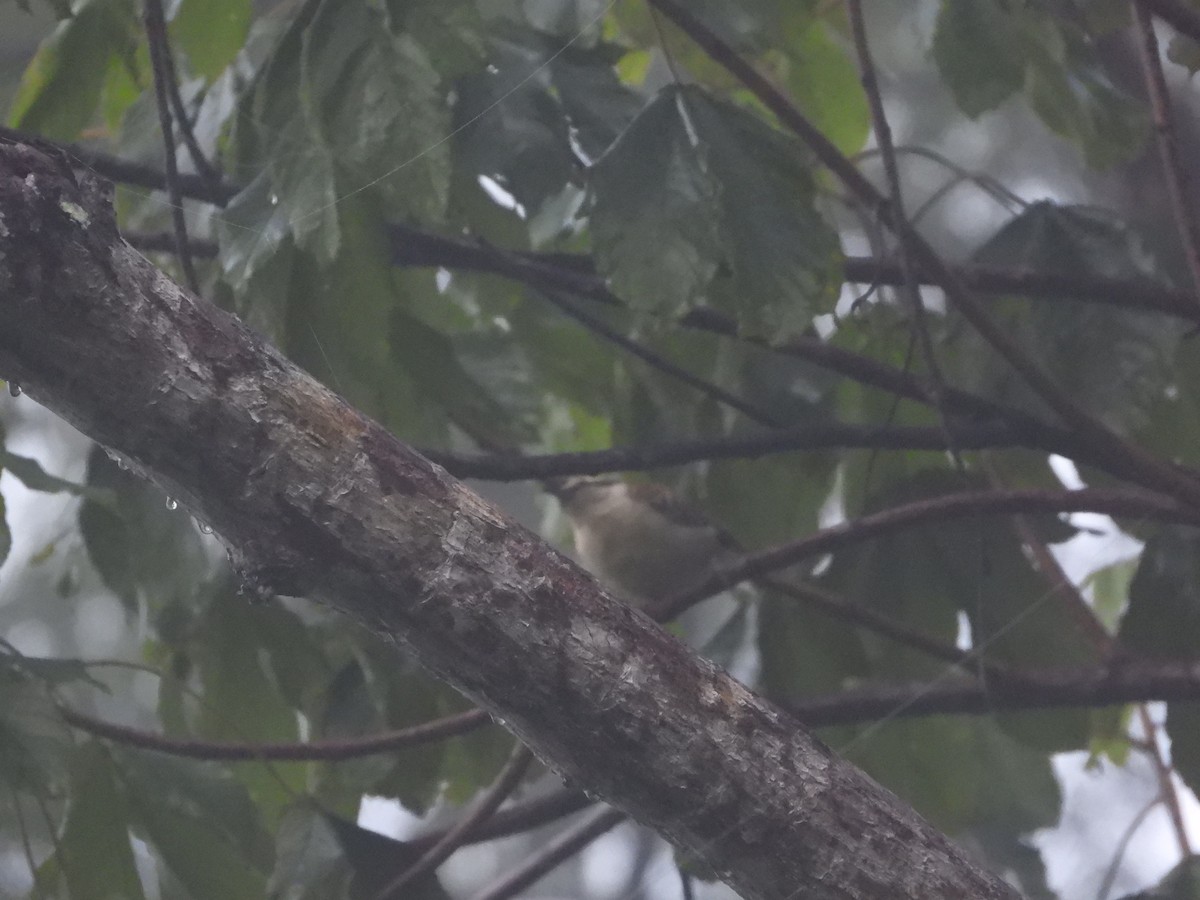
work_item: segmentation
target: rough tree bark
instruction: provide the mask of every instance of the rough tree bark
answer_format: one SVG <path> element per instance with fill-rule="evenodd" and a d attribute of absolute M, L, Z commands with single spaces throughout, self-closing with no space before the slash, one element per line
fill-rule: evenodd
<path fill-rule="evenodd" d="M 997 898 L 1018 896 L 1006 883 L 986 873 L 905 805 L 812 737 L 792 719 L 695 655 L 642 615 L 604 596 L 590 577 L 287 361 L 235 318 L 189 295 L 120 239 L 106 185 L 73 173 L 64 161 L 29 145 L 0 143 L 0 374 L 151 478 L 224 539 L 240 576 L 258 592 L 315 597 L 410 650 L 423 664 L 493 713 L 559 772 L 653 828 L 716 871 L 746 898 Z"/>

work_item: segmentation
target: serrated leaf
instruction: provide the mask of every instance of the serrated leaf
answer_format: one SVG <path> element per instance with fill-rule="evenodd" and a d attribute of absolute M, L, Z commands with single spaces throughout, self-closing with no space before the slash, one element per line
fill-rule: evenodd
<path fill-rule="evenodd" d="M 99 102 L 110 57 L 122 53 L 135 38 L 137 23 L 132 0 L 85 0 L 76 7 L 73 15 L 63 20 L 43 43 L 26 70 L 12 102 L 9 123 L 14 127 L 54 139 L 73 141 L 92 119 Z"/>
<path fill-rule="evenodd" d="M 309 27 L 321 0 L 307 0 L 276 46 L 257 81 L 244 112 L 246 124 L 241 127 L 253 133 L 241 139 L 248 158 L 239 159 L 240 165 L 251 166 L 256 174 L 265 165 L 271 189 L 258 191 L 273 206 L 277 206 L 298 246 L 313 253 L 324 264 L 336 257 L 340 244 L 337 209 L 336 167 L 331 146 L 325 140 L 316 108 L 298 90 L 303 80 L 303 55 Z"/>
<path fill-rule="evenodd" d="M 74 900 L 137 900 L 144 896 L 131 845 L 127 809 L 118 789 L 116 772 L 107 751 L 96 742 L 88 742 L 76 749 L 71 765 L 71 780 L 63 826 L 56 845 L 59 849 L 58 858 L 70 897 Z"/>
<path fill-rule="evenodd" d="M 727 308 L 748 331 L 778 336 L 804 331 L 817 313 L 829 311 L 839 262 L 838 239 L 812 207 L 814 188 L 801 148 L 748 113 L 709 97 L 696 88 L 670 88 L 661 92 L 590 172 L 590 220 L 599 268 L 612 279 L 613 290 L 637 310 L 675 318 L 705 301 Z"/>
<path fill-rule="evenodd" d="M 445 209 L 449 182 L 449 114 L 440 87 L 440 78 L 423 49 L 409 35 L 390 36 L 379 16 L 364 5 L 323 3 L 305 34 L 301 91 L 312 98 L 315 126 L 321 130 L 339 168 L 339 184 L 353 193 L 367 186 L 383 196 L 387 212 L 424 221 L 441 219 Z"/>
<path fill-rule="evenodd" d="M 1062 297 L 1033 299 L 999 298 L 988 304 L 988 313 L 1012 338 L 1079 406 L 1123 434 L 1145 425 L 1151 408 L 1165 391 L 1179 338 L 1178 325 L 1166 316 Z M 1002 227 L 973 257 L 980 264 L 1042 274 L 1071 276 L 1085 270 L 1097 277 L 1163 280 L 1155 263 L 1135 231 L 1114 218 L 1091 208 L 1065 207 L 1041 201 Z M 957 386 L 1050 419 L 1052 414 L 1009 364 L 1003 360 L 959 318 L 948 342 L 952 354 L 944 363 L 949 379 Z"/>

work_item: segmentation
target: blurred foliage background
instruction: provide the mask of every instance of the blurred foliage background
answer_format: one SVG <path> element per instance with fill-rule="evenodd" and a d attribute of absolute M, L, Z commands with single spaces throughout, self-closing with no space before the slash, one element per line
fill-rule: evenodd
<path fill-rule="evenodd" d="M 172 140 L 197 293 L 243 317 L 307 370 L 402 438 L 432 452 L 559 452 L 704 442 L 683 465 L 642 466 L 705 508 L 748 547 L 763 548 L 872 513 L 972 491 L 1159 485 L 1077 448 L 1087 435 L 1059 416 L 921 272 L 924 315 L 915 315 L 894 272 L 904 251 L 880 218 L 730 70 L 642 0 L 176 0 L 164 8 L 179 102 L 195 147 Z M 248 605 L 215 537 L 169 498 L 21 396 L 1 404 L 4 519 L 0 581 L 0 777 L 0 892 L 18 897 L 365 897 L 415 858 L 417 844 L 378 843 L 354 821 L 408 841 L 452 821 L 505 764 L 514 740 L 496 725 L 403 749 L 333 761 L 219 761 L 217 746 L 361 739 L 467 711 L 465 701 L 368 635 L 298 598 Z M 1113 440 L 1191 467 L 1200 446 L 1200 386 L 1190 345 L 1200 306 L 1155 138 L 1133 5 L 1125 0 L 917 0 L 863 4 L 909 218 L 943 260 L 972 267 L 988 316 Z M 1200 723 L 1191 704 L 913 718 L 888 716 L 823 730 L 822 737 L 1035 897 L 1112 897 L 1147 887 L 1183 860 L 1168 886 L 1186 881 L 1200 774 Z M 798 574 L 822 588 L 988 661 L 1027 671 L 1102 663 L 1115 648 L 1144 659 L 1193 657 L 1200 632 L 1200 544 L 1193 529 L 1138 518 L 1045 514 L 929 521 L 839 549 Z M 11 129 L 70 145 L 86 166 L 118 181 L 117 208 L 128 239 L 184 282 L 142 9 L 131 0 L 17 0 L 1 8 L 0 87 Z M 782 704 L 857 687 L 945 682 L 946 663 L 778 595 L 744 590 L 692 610 L 679 629 L 712 657 Z M 888 193 L 845 6 L 819 0 L 701 1 L 689 13 L 768 77 L 842 156 Z M 625 825 L 527 896 L 665 897 L 680 889 L 672 855 L 657 838 Z M 1197 33 L 1200 5 L 1181 1 L 1182 17 L 1157 21 L 1186 207 L 1195 208 Z M 462 849 L 419 896 L 467 896 L 565 826 L 560 819 L 512 838 Z M 541 497 L 534 465 L 512 477 L 472 483 L 569 551 L 557 507 Z M 864 426 L 857 436 L 753 457 L 720 452 L 729 439 L 812 434 L 843 424 Z M 870 434 L 999 424 L 1017 439 L 939 449 Z M 530 775 L 514 803 L 557 795 L 552 774 Z M 196 759 L 163 752 L 153 737 L 194 742 Z M 133 730 L 103 735 L 71 709 Z M 723 886 L 701 884 L 697 896 L 729 896 Z"/>

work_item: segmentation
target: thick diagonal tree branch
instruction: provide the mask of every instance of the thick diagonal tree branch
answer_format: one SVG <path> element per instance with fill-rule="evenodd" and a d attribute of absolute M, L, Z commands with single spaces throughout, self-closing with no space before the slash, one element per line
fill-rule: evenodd
<path fill-rule="evenodd" d="M 1002 880 L 989 876 L 906 806 L 799 728 L 795 721 L 692 653 L 642 615 L 604 596 L 589 576 L 295 367 L 233 317 L 181 290 L 119 238 L 106 189 L 88 178 L 78 183 L 67 163 L 26 145 L 0 144 L 0 376 L 21 383 L 27 393 L 150 476 L 222 537 L 247 586 L 264 593 L 303 594 L 328 604 L 399 645 L 501 720 L 552 766 L 707 862 L 745 897 L 943 898 L 1017 896 Z"/>

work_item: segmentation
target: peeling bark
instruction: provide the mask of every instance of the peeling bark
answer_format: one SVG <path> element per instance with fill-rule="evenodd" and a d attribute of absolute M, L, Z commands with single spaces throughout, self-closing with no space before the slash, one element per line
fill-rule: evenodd
<path fill-rule="evenodd" d="M 119 238 L 106 188 L 88 177 L 75 178 L 66 162 L 30 145 L 0 143 L 0 375 L 139 469 L 223 538 L 239 573 L 256 591 L 317 598 L 409 650 L 429 668 L 497 716 L 556 770 L 655 829 L 720 875 L 746 898 L 1000 898 L 1018 895 L 1001 880 L 987 874 L 905 805 L 816 740 L 788 716 L 694 654 L 639 613 L 606 597 L 588 575 L 295 367 L 235 318 L 189 295 Z"/>

